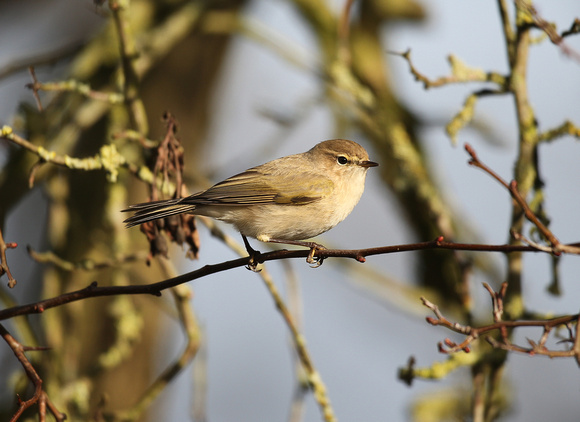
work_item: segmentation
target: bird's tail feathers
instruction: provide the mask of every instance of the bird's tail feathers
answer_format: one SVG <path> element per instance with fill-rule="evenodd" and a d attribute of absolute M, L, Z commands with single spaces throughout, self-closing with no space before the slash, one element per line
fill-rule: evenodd
<path fill-rule="evenodd" d="M 175 198 L 177 199 L 164 200 L 135 204 L 126 209 L 122 210 L 124 212 L 130 212 L 135 211 L 134 215 L 124 220 L 127 228 L 142 224 L 146 222 L 184 213 L 192 212 L 197 207 L 194 205 L 181 202 L 183 198 Z"/>

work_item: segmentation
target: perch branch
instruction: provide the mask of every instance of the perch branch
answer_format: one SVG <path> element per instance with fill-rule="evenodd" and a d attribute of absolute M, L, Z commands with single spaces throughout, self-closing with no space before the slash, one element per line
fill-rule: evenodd
<path fill-rule="evenodd" d="M 55 297 L 32 303 L 0 310 L 0 321 L 17 316 L 40 313 L 50 308 L 91 297 L 110 296 L 124 294 L 148 294 L 159 296 L 163 290 L 213 274 L 235 268 L 248 266 L 251 260 L 250 256 L 215 264 L 207 265 L 197 270 L 155 283 L 143 285 L 113 286 L 98 286 L 97 281 L 84 288 Z M 533 247 L 524 245 L 507 245 L 468 244 L 449 242 L 440 237 L 432 241 L 418 243 L 351 250 L 332 249 L 316 250 L 314 256 L 325 259 L 330 257 L 351 258 L 361 262 L 366 262 L 365 257 L 369 256 L 429 249 L 440 249 L 507 253 L 520 252 L 543 252 Z M 253 257 L 255 262 L 260 263 L 276 260 L 294 258 L 306 258 L 309 254 L 310 250 L 279 250 L 266 253 L 258 253 Z M 561 246 L 580 247 L 580 242 Z"/>

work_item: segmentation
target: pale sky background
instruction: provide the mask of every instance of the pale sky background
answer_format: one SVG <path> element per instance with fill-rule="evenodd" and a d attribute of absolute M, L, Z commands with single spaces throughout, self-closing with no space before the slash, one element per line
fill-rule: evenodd
<path fill-rule="evenodd" d="M 292 260 L 292 267 L 300 279 L 303 298 L 303 331 L 310 351 L 340 421 L 405 421 L 409 405 L 419 394 L 471 385 L 468 370 L 460 370 L 440 383 L 417 380 L 411 389 L 396 379 L 396 372 L 414 354 L 420 367 L 446 358 L 437 352 L 437 343 L 452 333 L 426 324 L 427 308 L 403 314 L 396 294 L 385 301 L 375 299 L 356 283 L 357 272 L 345 271 L 339 260 L 329 259 L 319 269 L 311 269 L 303 260 Z M 262 283 L 256 275 L 242 268 L 192 282 L 195 310 L 205 329 L 209 379 L 207 408 L 209 421 L 286 421 L 294 386 L 294 369 L 287 329 Z M 315 107 L 279 146 L 270 148 L 265 156 L 253 152 L 276 135 L 280 129 L 257 113 L 261 106 L 293 111 L 317 95 L 319 88 L 315 76 L 291 67 L 268 49 L 240 36 L 230 46 L 213 109 L 216 118 L 210 131 L 206 162 L 215 170 L 227 163 L 228 168 L 215 172 L 215 181 L 275 157 L 307 150 L 317 142 L 334 137 L 331 117 L 322 107 Z M 509 218 L 509 194 L 482 172 L 468 166 L 463 144 L 469 141 L 484 161 L 505 178 L 511 177 L 517 142 L 511 97 L 481 99 L 476 108 L 478 119 L 488 123 L 501 145 L 491 145 L 472 129 L 462 131 L 454 148 L 442 128 L 457 111 L 474 86 L 455 86 L 425 91 L 408 72 L 405 60 L 389 55 L 398 96 L 422 119 L 433 124 L 421 134 L 448 194 L 476 225 L 487 243 L 505 243 Z M 445 56 L 452 52 L 470 66 L 503 71 L 507 69 L 496 2 L 444 0 L 423 2 L 429 18 L 422 25 L 401 24 L 383 32 L 390 51 L 412 49 L 414 64 L 425 74 L 434 78 L 449 72 Z M 503 419 L 511 421 L 577 421 L 580 413 L 580 370 L 574 361 L 510 355 L 506 373 L 515 395 L 514 412 Z M 89 1 L 51 0 L 33 13 L 26 13 L 26 1 L 19 2 L 23 10 L 0 15 L 0 34 L 22 34 L 0 43 L 0 68 L 13 59 L 16 50 L 32 53 L 68 42 L 68 32 L 75 24 L 80 38 L 86 36 L 101 22 Z M 558 48 L 547 42 L 531 48 L 529 82 L 531 99 L 542 130 L 561 124 L 563 116 L 580 125 L 580 63 L 565 57 Z M 541 148 L 541 162 L 552 229 L 563 242 L 580 241 L 578 217 L 580 206 L 580 144 L 569 136 Z M 347 248 L 369 247 L 415 241 L 401 223 L 399 214 L 372 168 L 362 200 L 348 219 L 320 238 L 321 242 Z M 569 256 L 561 260 L 562 297 L 549 297 L 544 291 L 550 279 L 549 258 L 530 254 L 524 261 L 524 296 L 529 307 L 542 312 L 578 313 L 580 258 Z M 261 0 L 252 2 L 245 12 L 313 56 L 317 53 L 312 38 L 286 2 Z M 190 420 L 192 374 L 188 369 L 157 401 L 153 409 L 158 418 L 171 412 L 175 421 Z M 23 85 L 29 82 L 27 73 L 0 81 L 0 124 L 8 122 L 19 99 L 33 100 Z M 410 284 L 413 273 L 413 253 L 371 257 L 365 265 Z M 576 0 L 536 1 L 539 12 L 562 30 L 580 15 L 580 3 Z M 183 272 L 235 256 L 201 228 L 202 251 L 199 262 L 183 263 Z M 184 343 L 180 331 L 170 320 L 165 338 L 159 344 L 159 372 L 179 353 Z M 13 231 L 20 219 L 14 214 L 6 225 L 12 240 L 35 245 L 33 234 Z M 479 283 L 485 279 L 474 277 L 473 294 L 483 311 L 488 311 L 489 297 Z M 318 407 L 309 395 L 304 421 L 321 421 Z M 284 289 L 282 265 L 268 264 L 280 288 Z M 580 52 L 580 37 L 569 37 L 566 42 Z M 520 334 L 518 340 L 537 339 L 537 330 Z M 21 269 L 11 268 L 25 278 L 26 257 L 21 257 Z M 37 206 L 38 197 L 29 197 L 21 206 Z M 364 139 L 355 139 L 368 148 L 372 159 L 372 150 Z M 25 15 L 30 24 L 15 23 Z M 36 28 L 24 35 L 21 27 Z M 65 19 L 70 13 L 83 19 Z M 505 265 L 502 257 L 497 255 L 498 264 Z M 254 240 L 254 247 L 266 249 Z"/>

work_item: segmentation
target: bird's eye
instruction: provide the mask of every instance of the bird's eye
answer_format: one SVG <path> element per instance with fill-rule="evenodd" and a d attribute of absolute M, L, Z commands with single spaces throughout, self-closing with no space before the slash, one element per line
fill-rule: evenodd
<path fill-rule="evenodd" d="M 337 163 L 341 165 L 344 165 L 348 163 L 348 161 L 347 157 L 341 155 L 337 157 Z"/>

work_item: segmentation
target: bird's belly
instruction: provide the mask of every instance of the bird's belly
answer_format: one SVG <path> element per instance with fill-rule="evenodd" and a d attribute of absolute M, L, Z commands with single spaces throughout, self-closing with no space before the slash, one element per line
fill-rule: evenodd
<path fill-rule="evenodd" d="M 233 206 L 227 207 L 200 207 L 196 210 L 196 214 L 205 215 L 234 225 L 239 232 L 246 236 L 263 240 L 269 239 L 292 240 L 302 240 L 314 237 L 329 230 L 341 221 L 346 216 L 338 216 L 333 210 L 324 212 L 317 203 L 302 205 L 282 205 L 278 204 L 237 207 Z"/>

